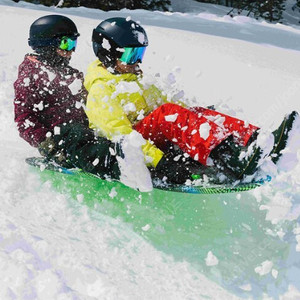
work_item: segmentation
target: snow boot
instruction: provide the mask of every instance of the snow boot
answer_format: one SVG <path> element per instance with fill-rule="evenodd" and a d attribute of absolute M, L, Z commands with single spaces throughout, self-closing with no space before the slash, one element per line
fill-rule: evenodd
<path fill-rule="evenodd" d="M 257 171 L 259 162 L 263 154 L 263 150 L 259 147 L 256 146 L 256 139 L 257 133 L 255 133 L 253 139 L 251 139 L 245 147 L 240 146 L 235 143 L 232 136 L 231 136 L 224 141 L 213 150 L 210 155 L 215 167 L 226 174 L 231 174 L 232 180 L 239 180 L 248 175 L 253 175 Z"/>
<path fill-rule="evenodd" d="M 270 151 L 271 160 L 276 164 L 281 156 L 281 152 L 286 146 L 289 138 L 289 134 L 293 127 L 294 122 L 297 117 L 299 116 L 297 112 L 295 111 L 294 111 L 288 115 L 286 115 L 283 121 L 280 125 L 276 130 L 272 132 L 274 136 L 274 146 L 271 152 Z"/>
<path fill-rule="evenodd" d="M 245 147 L 238 146 L 231 137 L 228 138 L 219 145 L 212 151 L 210 156 L 213 160 L 215 166 L 221 170 L 230 171 L 233 176 L 237 179 L 242 179 L 246 176 L 255 174 L 263 159 L 267 157 L 271 157 L 271 160 L 276 164 L 281 156 L 281 152 L 286 146 L 289 138 L 289 134 L 293 128 L 294 122 L 298 115 L 297 111 L 294 111 L 286 116 L 278 128 L 274 131 L 272 133 L 274 137 L 274 145 L 269 153 L 265 153 L 265 150 L 257 145 L 257 139 L 259 132 L 255 132 Z"/>

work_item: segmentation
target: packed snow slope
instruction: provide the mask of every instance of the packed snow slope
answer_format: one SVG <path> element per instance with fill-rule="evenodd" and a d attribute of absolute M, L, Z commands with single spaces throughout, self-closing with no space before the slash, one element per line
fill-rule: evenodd
<path fill-rule="evenodd" d="M 173 12 L 179 12 L 192 14 L 196 14 L 203 13 L 216 15 L 220 16 L 224 16 L 229 13 L 234 16 L 241 15 L 247 16 L 250 12 L 246 6 L 240 13 L 237 9 L 231 10 L 233 8 L 220 5 L 216 5 L 208 3 L 199 2 L 196 0 L 171 0 L 171 4 Z M 285 8 L 283 12 L 282 17 L 281 23 L 286 25 L 293 26 L 299 26 L 300 13 L 299 9 L 294 8 L 296 1 L 294 0 L 285 0 Z M 254 15 L 250 13 L 250 17 Z"/>
<path fill-rule="evenodd" d="M 300 202 L 299 127 L 294 131 L 279 172 L 274 165 L 266 163 L 263 170 L 275 177 L 271 183 L 253 191 L 239 194 L 196 196 L 171 193 L 160 194 L 156 193 L 123 192 L 121 185 L 112 186 L 109 190 L 101 189 L 95 181 L 77 182 L 61 175 L 54 178 L 44 173 L 39 174 L 25 164 L 24 159 L 38 153 L 19 138 L 13 119 L 13 83 L 17 75 L 17 69 L 25 54 L 30 51 L 27 42 L 30 24 L 39 17 L 51 13 L 65 14 L 74 20 L 81 34 L 76 52 L 73 56 L 72 65 L 83 71 L 94 58 L 90 40 L 92 30 L 103 19 L 114 16 L 125 16 L 140 21 L 147 31 L 150 42 L 143 63 L 145 81 L 154 82 L 170 95 L 179 97 L 191 105 L 215 105 L 218 110 L 247 120 L 268 130 L 274 129 L 281 121 L 285 113 L 300 109 L 300 31 L 295 27 L 268 24 L 243 17 L 230 18 L 211 13 L 168 13 L 124 10 L 116 12 L 105 12 L 83 8 L 59 9 L 0 0 L 1 35 L 0 52 L 0 133 L 1 145 L 0 192 L 1 196 L 0 217 L 0 299 L 236 299 L 240 298 L 261 299 L 300 299 Z"/>

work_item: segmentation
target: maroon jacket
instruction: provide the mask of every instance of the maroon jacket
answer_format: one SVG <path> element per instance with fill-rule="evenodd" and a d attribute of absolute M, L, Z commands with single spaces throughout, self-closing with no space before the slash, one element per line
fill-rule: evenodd
<path fill-rule="evenodd" d="M 63 68 L 57 69 L 44 64 L 38 60 L 38 56 L 32 55 L 26 55 L 24 60 L 19 67 L 18 79 L 14 82 L 15 94 L 14 106 L 15 114 L 15 121 L 17 124 L 20 136 L 36 148 L 46 137 L 47 132 L 53 132 L 54 127 L 64 123 L 80 123 L 88 125 L 88 120 L 83 108 L 86 100 L 86 91 L 83 86 L 83 74 L 77 70 L 69 66 Z"/>

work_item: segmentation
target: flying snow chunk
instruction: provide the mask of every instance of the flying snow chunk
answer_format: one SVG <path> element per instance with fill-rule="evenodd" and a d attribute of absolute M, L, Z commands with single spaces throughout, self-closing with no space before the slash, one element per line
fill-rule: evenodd
<path fill-rule="evenodd" d="M 252 289 L 252 288 L 251 284 L 244 284 L 246 285 L 239 286 L 239 288 L 245 291 L 251 291 Z"/>
<path fill-rule="evenodd" d="M 209 137 L 210 133 L 211 126 L 207 123 L 204 123 L 200 125 L 199 130 L 200 137 L 204 139 L 205 140 Z"/>
<path fill-rule="evenodd" d="M 179 160 L 181 157 L 181 155 L 176 155 L 178 156 L 174 157 L 174 161 L 179 161 Z"/>
<path fill-rule="evenodd" d="M 141 120 L 144 119 L 145 115 L 144 117 L 144 113 L 145 113 L 143 109 L 142 110 L 138 112 L 137 120 Z"/>
<path fill-rule="evenodd" d="M 68 86 L 72 94 L 73 95 L 74 95 L 78 94 L 81 89 L 82 89 L 82 83 L 80 79 L 76 79 Z"/>
<path fill-rule="evenodd" d="M 111 48 L 111 46 L 108 40 L 104 38 L 102 43 L 102 47 L 107 50 L 109 51 Z"/>
<path fill-rule="evenodd" d="M 42 111 L 44 108 L 43 101 L 41 101 L 37 104 L 34 104 L 34 106 L 36 109 L 37 107 L 39 111 Z"/>
<path fill-rule="evenodd" d="M 272 272 L 271 273 L 274 278 L 277 279 L 278 275 L 278 271 L 276 269 L 272 269 Z"/>
<path fill-rule="evenodd" d="M 145 158 L 141 146 L 145 144 L 146 142 L 142 136 L 137 131 L 132 131 L 131 133 L 125 136 L 122 141 L 122 149 L 124 154 L 124 158 L 118 157 L 117 158 L 121 170 L 120 181 L 126 185 L 133 188 L 143 192 L 149 192 L 153 189 L 151 177 L 148 169 L 145 164 Z"/>
<path fill-rule="evenodd" d="M 82 103 L 78 101 L 76 101 L 75 106 L 76 109 L 79 109 L 84 106 L 83 103 Z"/>
<path fill-rule="evenodd" d="M 60 133 L 60 127 L 56 126 L 54 128 L 54 135 L 59 135 Z"/>
<path fill-rule="evenodd" d="M 176 83 L 176 79 L 174 74 L 173 73 L 169 73 L 167 77 L 168 83 L 171 84 L 171 85 Z"/>
<path fill-rule="evenodd" d="M 255 270 L 255 272 L 259 274 L 261 276 L 268 274 L 271 270 L 273 266 L 273 263 L 271 261 L 267 260 L 265 261 L 261 264 L 262 265 L 256 267 Z"/>
<path fill-rule="evenodd" d="M 45 68 L 43 70 L 47 73 L 49 80 L 49 81 L 53 81 L 55 79 L 56 75 L 56 74 L 52 72 Z"/>
<path fill-rule="evenodd" d="M 24 78 L 23 83 L 24 81 L 24 87 L 28 87 L 30 83 L 30 79 L 27 77 L 28 78 Z"/>
<path fill-rule="evenodd" d="M 211 252 L 213 251 L 209 251 L 206 258 L 205 259 L 206 265 L 209 266 L 213 266 L 218 265 L 218 261 L 219 262 L 217 257 Z"/>
<path fill-rule="evenodd" d="M 146 224 L 146 225 L 142 227 L 143 232 L 144 231 L 148 231 L 150 229 L 150 225 L 148 224 Z"/>
<path fill-rule="evenodd" d="M 148 42 L 146 37 L 142 32 L 135 30 L 133 30 L 133 33 L 134 35 L 137 39 L 140 44 L 144 45 Z"/>
<path fill-rule="evenodd" d="M 125 113 L 134 112 L 136 111 L 136 107 L 134 103 L 129 103 L 125 105 L 124 104 L 123 110 L 124 108 Z"/>
<path fill-rule="evenodd" d="M 112 148 L 110 146 L 109 151 L 112 156 L 115 156 L 116 155 L 116 151 Z"/>
<path fill-rule="evenodd" d="M 219 115 L 218 115 L 215 120 L 214 122 L 219 126 L 222 127 L 223 126 L 225 121 L 225 117 L 223 117 Z"/>
<path fill-rule="evenodd" d="M 99 164 L 99 158 L 96 158 L 93 162 L 92 164 L 95 166 Z"/>
<path fill-rule="evenodd" d="M 176 114 L 170 115 L 165 116 L 165 120 L 168 122 L 175 122 L 177 120 L 178 114 L 179 113 L 174 113 Z"/>
<path fill-rule="evenodd" d="M 42 172 L 46 169 L 46 165 L 45 164 L 41 164 L 43 165 L 40 165 L 40 171 Z"/>
<path fill-rule="evenodd" d="M 117 195 L 117 193 L 115 188 L 114 186 L 109 194 L 109 197 L 113 198 L 112 199 L 116 197 Z"/>
<path fill-rule="evenodd" d="M 135 82 L 125 82 L 125 81 L 117 84 L 115 88 L 115 92 L 113 93 L 112 98 L 114 98 L 118 95 L 120 94 L 127 93 L 131 94 L 140 92 L 140 86 Z"/>

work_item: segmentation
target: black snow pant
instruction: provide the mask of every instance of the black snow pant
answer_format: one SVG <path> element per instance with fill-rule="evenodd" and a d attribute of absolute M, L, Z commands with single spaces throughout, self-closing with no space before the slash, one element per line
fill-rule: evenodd
<path fill-rule="evenodd" d="M 210 157 L 212 160 L 213 164 L 209 166 L 205 166 L 194 160 L 190 157 L 186 158 L 181 150 L 171 146 L 169 151 L 166 155 L 172 163 L 172 160 L 175 167 L 168 167 L 164 169 L 162 174 L 157 174 L 157 170 L 154 170 L 153 174 L 158 177 L 162 178 L 163 176 L 167 176 L 170 182 L 183 183 L 187 180 L 192 178 L 194 179 L 200 176 L 200 178 L 204 175 L 208 176 L 209 182 L 218 183 L 223 183 L 225 182 L 230 183 L 255 174 L 258 169 L 258 164 L 262 156 L 262 150 L 251 143 L 257 138 L 255 133 L 248 144 L 244 147 L 238 145 L 234 142 L 232 137 L 228 138 L 211 151 Z M 180 171 L 175 168 L 177 164 L 182 164 L 186 168 L 185 172 Z M 244 157 L 242 155 L 243 152 L 248 152 L 249 155 Z M 174 158 L 176 158 L 176 163 L 174 163 Z"/>
<path fill-rule="evenodd" d="M 54 143 L 53 147 L 47 151 L 39 149 L 40 151 L 47 159 L 56 161 L 58 163 L 67 167 L 76 167 L 82 169 L 83 171 L 92 173 L 104 178 L 120 179 L 120 171 L 117 157 L 123 157 L 120 143 L 114 143 L 103 137 L 95 136 L 94 130 L 93 130 L 82 124 L 76 124 L 59 125 L 60 130 L 58 134 L 56 129 L 56 134 L 52 135 L 51 139 Z"/>

